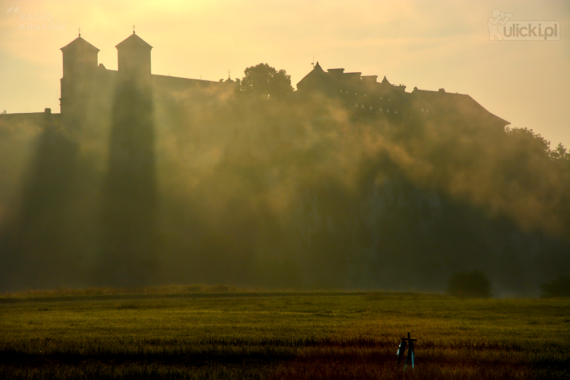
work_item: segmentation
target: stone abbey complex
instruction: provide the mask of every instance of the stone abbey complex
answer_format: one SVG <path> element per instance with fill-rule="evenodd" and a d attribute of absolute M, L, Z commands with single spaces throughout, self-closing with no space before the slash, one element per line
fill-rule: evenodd
<path fill-rule="evenodd" d="M 116 46 L 118 53 L 118 71 L 110 70 L 98 61 L 98 49 L 80 36 L 61 49 L 63 54 L 63 75 L 61 82 L 60 113 L 53 113 L 48 109 L 43 113 L 2 114 L 0 122 L 6 124 L 30 123 L 42 125 L 46 123 L 62 127 L 68 131 L 96 131 L 101 125 L 110 123 L 118 82 L 128 80 L 136 82 L 139 89 L 151 96 L 155 114 L 166 124 L 176 123 L 186 118 L 189 107 L 194 112 L 201 107 L 213 107 L 239 90 L 239 86 L 231 79 L 219 82 L 151 74 L 151 46 L 134 33 Z M 363 75 L 359 72 L 346 72 L 340 68 L 323 70 L 318 61 L 313 68 L 297 85 L 297 90 L 286 99 L 291 106 L 301 105 L 309 98 L 315 99 L 316 94 L 322 102 L 336 102 L 352 114 L 386 120 L 391 123 L 396 123 L 412 118 L 434 121 L 442 120 L 463 125 L 483 125 L 500 131 L 509 123 L 489 112 L 468 95 L 446 92 L 443 88 L 436 91 L 414 89 L 406 93 L 406 85 L 392 85 L 385 77 L 379 82 L 376 75 Z M 235 127 L 239 127 L 240 122 L 236 121 Z M 214 124 L 207 128 L 216 128 Z"/>

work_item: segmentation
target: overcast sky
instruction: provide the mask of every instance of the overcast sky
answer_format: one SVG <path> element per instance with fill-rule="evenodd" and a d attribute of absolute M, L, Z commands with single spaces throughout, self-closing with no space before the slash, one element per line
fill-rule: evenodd
<path fill-rule="evenodd" d="M 80 27 L 82 37 L 100 49 L 98 61 L 110 69 L 117 69 L 116 45 L 130 35 L 134 24 L 139 36 L 152 45 L 152 73 L 157 74 L 216 80 L 227 77 L 230 69 L 232 78 L 242 77 L 245 68 L 263 62 L 290 73 L 294 85 L 312 69 L 313 56 L 325 69 L 341 67 L 367 75 L 386 76 L 391 83 L 407 85 L 407 92 L 415 88 L 467 93 L 491 112 L 511 122 L 513 126 L 531 128 L 556 145 L 561 142 L 570 149 L 570 1 L 365 1 L 361 0 L 289 1 L 254 0 L 240 1 L 77 1 L 34 1 L 0 0 L 0 112 L 38 112 L 47 107 L 59 113 L 60 79 L 62 75 L 61 48 L 76 38 Z M 512 14 L 511 20 L 557 21 L 560 26 L 558 41 L 489 41 L 488 21 L 495 9 Z"/>

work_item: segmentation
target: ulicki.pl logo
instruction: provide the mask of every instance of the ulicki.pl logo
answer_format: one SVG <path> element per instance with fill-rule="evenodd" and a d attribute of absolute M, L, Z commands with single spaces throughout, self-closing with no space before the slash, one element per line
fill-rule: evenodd
<path fill-rule="evenodd" d="M 555 41 L 560 40 L 560 24 L 558 21 L 536 20 L 511 20 L 513 14 L 502 12 L 496 8 L 492 13 L 492 17 L 488 18 L 489 39 L 492 41 Z"/>

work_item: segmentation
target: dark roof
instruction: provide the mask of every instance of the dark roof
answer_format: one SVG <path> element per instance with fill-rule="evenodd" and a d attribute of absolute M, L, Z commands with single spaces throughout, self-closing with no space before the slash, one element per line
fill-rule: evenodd
<path fill-rule="evenodd" d="M 79 36 L 67 45 L 61 48 L 60 50 L 65 51 L 70 51 L 78 49 L 83 49 L 92 50 L 97 52 L 100 50 Z"/>
<path fill-rule="evenodd" d="M 307 83 L 309 83 L 317 81 L 322 81 L 323 79 L 324 78 L 328 76 L 328 74 L 324 72 L 324 71 L 318 62 L 317 62 L 313 69 L 303 78 L 297 83 L 297 87 L 298 89 L 300 85 L 302 87 Z"/>
<path fill-rule="evenodd" d="M 137 48 L 144 47 L 142 48 L 152 49 L 152 46 L 145 41 L 133 32 L 130 36 L 118 44 L 116 46 L 117 49 L 126 47 L 127 48 L 133 48 L 133 47 Z"/>
<path fill-rule="evenodd" d="M 476 101 L 470 96 L 471 95 L 445 92 L 442 88 L 438 91 L 422 90 L 415 88 L 410 94 L 413 99 L 436 107 L 444 105 L 449 108 L 459 110 L 463 110 L 463 112 L 478 112 L 482 114 L 487 114 L 491 120 L 503 126 L 510 124 L 511 123 L 493 114 Z"/>
<path fill-rule="evenodd" d="M 210 81 L 206 80 L 185 78 L 168 76 L 162 75 L 157 75 L 155 74 L 151 76 L 153 80 L 156 84 L 167 87 L 172 90 L 179 89 L 184 89 L 188 87 L 197 86 L 205 87 L 208 86 L 224 86 L 225 82 Z"/>

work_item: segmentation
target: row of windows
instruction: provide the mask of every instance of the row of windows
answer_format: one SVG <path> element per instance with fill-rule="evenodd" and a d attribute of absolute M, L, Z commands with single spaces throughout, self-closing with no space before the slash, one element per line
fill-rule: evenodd
<path fill-rule="evenodd" d="M 349 92 L 350 91 L 346 91 L 340 90 L 341 93 L 345 93 L 348 94 Z M 357 91 L 356 93 L 355 91 L 354 95 L 358 95 Z M 391 98 L 386 99 L 389 101 L 391 101 Z M 367 94 L 364 94 L 364 97 L 367 97 Z M 384 97 L 380 97 L 380 100 L 384 99 L 382 98 Z"/>
<path fill-rule="evenodd" d="M 355 108 L 359 108 L 365 109 L 365 105 L 363 104 L 359 105 L 358 103 L 355 103 Z M 425 109 L 421 108 L 421 112 L 425 113 L 429 113 L 429 109 Z M 389 108 L 385 108 L 385 112 L 388 113 L 390 113 L 390 109 Z M 380 112 L 384 112 L 382 107 L 379 107 L 378 111 Z M 373 106 L 369 106 L 370 111 L 371 110 L 375 110 Z M 393 112 L 397 114 L 398 112 L 398 110 L 396 108 Z"/>
<path fill-rule="evenodd" d="M 389 108 L 385 108 L 385 112 L 388 113 L 390 113 L 390 109 Z M 382 107 L 379 107 L 378 111 L 380 112 L 384 112 Z M 364 109 L 365 107 L 365 105 L 363 103 L 361 106 L 360 104 L 360 108 Z M 374 110 L 373 106 L 369 106 L 370 111 L 371 110 Z M 356 108 L 359 108 L 359 105 L 357 102 L 355 105 Z M 395 109 L 393 112 L 397 114 L 398 112 L 399 111 Z"/>
<path fill-rule="evenodd" d="M 429 109 L 425 109 L 421 108 L 421 112 L 429 113 Z M 348 91 L 339 90 L 342 94 L 343 92 L 348 94 L 350 92 Z M 357 108 L 359 107 L 358 103 L 356 103 L 355 106 Z M 373 110 L 373 108 L 374 107 L 370 106 L 370 110 Z M 363 103 L 361 107 L 361 108 L 365 108 Z M 390 112 L 388 108 L 387 107 L 386 112 Z M 382 108 L 380 107 L 379 111 L 382 112 Z M 391 101 L 391 98 L 388 98 L 388 101 Z M 380 101 L 381 100 L 384 98 L 380 97 Z M 397 113 L 397 110 L 395 110 L 394 113 Z M 357 95 L 356 91 L 354 94 Z M 364 96 L 367 97 L 366 93 Z"/>

